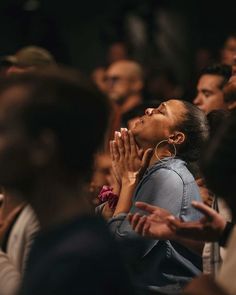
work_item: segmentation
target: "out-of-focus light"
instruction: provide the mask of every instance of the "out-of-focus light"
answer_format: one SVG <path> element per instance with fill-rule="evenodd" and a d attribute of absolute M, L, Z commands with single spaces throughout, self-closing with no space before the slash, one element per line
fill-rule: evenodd
<path fill-rule="evenodd" d="M 25 2 L 23 8 L 25 11 L 33 11 L 37 10 L 40 6 L 40 2 L 37 0 L 29 0 Z"/>

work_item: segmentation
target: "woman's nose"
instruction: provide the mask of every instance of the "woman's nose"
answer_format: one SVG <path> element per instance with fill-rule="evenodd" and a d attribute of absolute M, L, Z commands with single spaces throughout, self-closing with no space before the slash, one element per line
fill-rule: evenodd
<path fill-rule="evenodd" d="M 148 108 L 145 110 L 145 114 L 149 116 L 152 115 L 154 109 L 152 108 Z"/>

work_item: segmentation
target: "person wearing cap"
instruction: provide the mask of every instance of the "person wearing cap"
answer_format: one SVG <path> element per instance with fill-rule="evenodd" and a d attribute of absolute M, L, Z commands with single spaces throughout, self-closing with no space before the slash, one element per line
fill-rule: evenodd
<path fill-rule="evenodd" d="M 35 46 L 27 46 L 19 50 L 13 55 L 8 55 L 4 57 L 0 60 L 0 63 L 3 68 L 5 68 L 5 74 L 8 75 L 14 74 L 18 74 L 36 69 L 37 68 L 41 68 L 46 66 L 55 65 L 55 60 L 51 53 L 45 49 L 41 47 Z"/>

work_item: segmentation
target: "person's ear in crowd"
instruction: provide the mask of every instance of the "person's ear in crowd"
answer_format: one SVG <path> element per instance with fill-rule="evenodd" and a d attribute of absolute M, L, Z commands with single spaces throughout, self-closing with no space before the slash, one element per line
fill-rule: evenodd
<path fill-rule="evenodd" d="M 234 60 L 236 53 L 236 34 L 230 34 L 226 39 L 223 47 L 221 53 L 221 63 L 224 64 L 231 66 L 234 64 Z"/>

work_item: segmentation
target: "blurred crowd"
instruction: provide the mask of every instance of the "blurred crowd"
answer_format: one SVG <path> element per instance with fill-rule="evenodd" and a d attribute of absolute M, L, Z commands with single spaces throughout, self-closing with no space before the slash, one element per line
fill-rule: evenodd
<path fill-rule="evenodd" d="M 234 184 L 236 177 L 235 161 L 236 135 L 236 34 L 227 37 L 216 60 L 208 50 L 202 49 L 197 52 L 194 69 L 189 75 L 185 88 L 170 68 L 155 61 L 150 65 L 142 64 L 131 56 L 127 45 L 122 42 L 112 43 L 108 51 L 106 64 L 95 68 L 88 78 L 77 69 L 67 68 L 54 58 L 53 54 L 44 48 L 32 45 L 24 47 L 11 55 L 0 56 L 0 174 L 1 196 L 0 219 L 0 295 L 28 295 L 123 294 L 197 294 L 236 295 L 236 284 L 233 278 L 236 270 L 236 256 L 234 250 L 236 243 L 235 219 L 236 215 Z"/>

